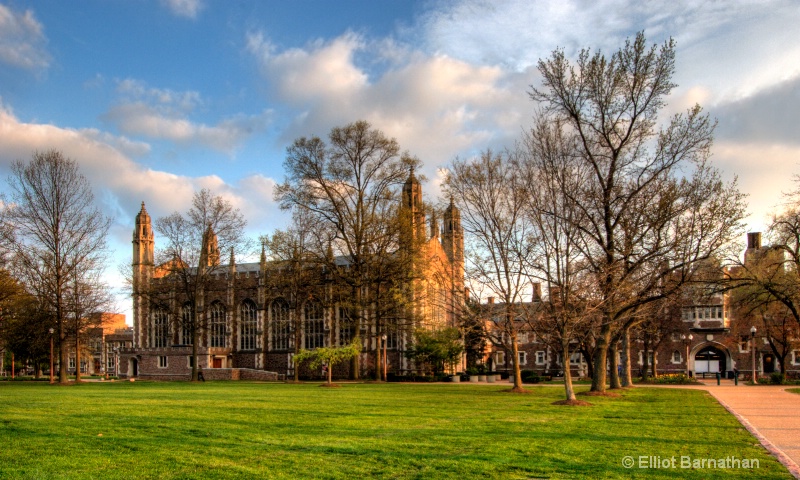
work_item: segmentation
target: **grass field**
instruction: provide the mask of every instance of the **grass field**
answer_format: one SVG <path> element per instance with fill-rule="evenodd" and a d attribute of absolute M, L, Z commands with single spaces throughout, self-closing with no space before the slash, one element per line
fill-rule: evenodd
<path fill-rule="evenodd" d="M 33 383 L 0 383 L 0 478 L 353 478 L 376 477 L 407 478 L 792 478 L 716 401 L 703 391 L 637 388 L 625 392 L 621 398 L 589 398 L 594 407 L 552 406 L 551 402 L 561 399 L 563 390 L 556 387 L 537 387 L 528 395 L 505 394 L 503 386 L 470 385 L 348 384 L 339 389 L 319 388 L 317 384 L 297 385 L 236 382 L 180 383 L 111 382 L 62 387 Z M 759 459 L 759 469 L 625 469 L 622 464 L 624 456 L 681 457 Z"/>

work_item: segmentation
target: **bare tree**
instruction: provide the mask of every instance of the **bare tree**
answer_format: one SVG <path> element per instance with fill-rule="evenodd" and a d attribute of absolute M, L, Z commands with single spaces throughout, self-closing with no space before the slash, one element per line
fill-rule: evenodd
<path fill-rule="evenodd" d="M 15 264 L 29 290 L 48 306 L 58 333 L 58 343 L 61 367 L 59 383 L 68 383 L 67 373 L 68 351 L 66 343 L 69 332 L 70 290 L 76 279 L 83 280 L 92 276 L 102 269 L 106 252 L 106 235 L 111 221 L 96 208 L 90 184 L 79 172 L 77 162 L 65 157 L 57 150 L 35 152 L 30 162 L 17 161 L 12 166 L 12 174 L 9 178 L 13 203 L 8 216 L 15 228 L 16 240 L 13 245 Z"/>
<path fill-rule="evenodd" d="M 745 203 L 734 182 L 727 184 L 721 181 L 718 171 L 708 164 L 714 125 L 698 106 L 671 118 L 665 127 L 659 129 L 657 122 L 666 99 L 674 87 L 675 45 L 672 40 L 648 48 L 644 35 L 640 33 L 610 57 L 583 49 L 574 65 L 558 50 L 537 65 L 543 79 L 542 88 L 532 88 L 530 95 L 542 108 L 541 115 L 549 120 L 562 122 L 575 138 L 580 160 L 584 163 L 578 189 L 569 193 L 582 212 L 575 222 L 582 234 L 580 249 L 594 278 L 602 306 L 600 313 L 601 322 L 594 359 L 592 391 L 605 392 L 607 356 L 614 331 L 642 305 L 674 294 L 695 262 L 727 253 L 722 251 L 740 234 Z M 662 280 L 666 277 L 672 279 L 668 286 Z"/>
<path fill-rule="evenodd" d="M 528 240 L 530 244 L 529 273 L 548 289 L 548 300 L 538 304 L 528 317 L 534 330 L 540 337 L 548 339 L 559 347 L 564 362 L 565 404 L 576 404 L 569 361 L 573 352 L 585 341 L 600 304 L 590 280 L 586 262 L 582 258 L 580 246 L 581 234 L 576 221 L 581 214 L 579 207 L 568 193 L 581 187 L 575 183 L 582 177 L 578 169 L 585 167 L 576 158 L 578 150 L 573 136 L 566 134 L 560 122 L 548 122 L 540 118 L 525 138 L 524 149 L 518 157 L 517 167 L 523 174 L 525 189 L 525 211 L 532 224 Z"/>
<path fill-rule="evenodd" d="M 465 253 L 467 277 L 471 281 L 482 285 L 502 301 L 502 311 L 500 315 L 490 314 L 496 329 L 501 332 L 511 350 L 514 376 L 514 391 L 524 392 L 520 376 L 518 335 L 522 317 L 525 312 L 522 306 L 525 294 L 531 295 L 528 267 L 530 244 L 527 237 L 531 234 L 530 219 L 524 214 L 525 198 L 527 194 L 516 166 L 502 155 L 487 151 L 477 158 L 464 161 L 456 159 L 451 163 L 445 183 L 447 192 L 461 210 L 462 225 L 467 239 Z"/>
<path fill-rule="evenodd" d="M 323 256 L 318 227 L 313 218 L 304 210 L 294 210 L 291 225 L 285 230 L 277 230 L 270 236 L 262 237 L 262 243 L 265 249 L 266 259 L 269 263 L 267 270 L 269 274 L 266 279 L 267 287 L 273 296 L 282 298 L 289 307 L 289 318 L 292 331 L 288 334 L 293 341 L 295 355 L 299 354 L 302 348 L 303 309 L 310 300 L 320 305 L 327 304 L 329 294 L 324 287 Z M 299 382 L 300 365 L 295 358 L 294 373 L 294 380 Z"/>
<path fill-rule="evenodd" d="M 206 189 L 202 189 L 193 196 L 192 205 L 185 215 L 177 212 L 156 221 L 155 228 L 162 239 L 162 247 L 155 250 L 156 277 L 169 277 L 170 282 L 151 283 L 139 286 L 148 298 L 151 308 L 160 308 L 172 313 L 177 325 L 190 336 L 192 347 L 192 381 L 198 381 L 198 352 L 201 336 L 207 329 L 208 325 L 206 298 L 221 284 L 214 277 L 225 270 L 221 263 L 221 252 L 231 251 L 231 261 L 235 261 L 233 252 L 246 252 L 248 245 L 244 232 L 246 222 L 241 213 L 230 202 Z M 188 311 L 182 308 L 188 305 Z"/>
<path fill-rule="evenodd" d="M 327 145 L 320 137 L 299 138 L 288 148 L 285 164 L 288 179 L 276 189 L 276 198 L 284 209 L 297 207 L 306 210 L 333 231 L 330 260 L 335 262 L 342 256 L 347 264 L 346 268 L 334 263 L 327 268 L 336 281 L 344 283 L 348 288 L 355 334 L 370 326 L 377 284 L 373 275 L 381 264 L 399 250 L 400 229 L 404 226 L 398 222 L 399 188 L 407 178 L 409 169 L 418 164 L 418 160 L 400 154 L 399 144 L 363 120 L 341 127 L 332 128 Z M 351 378 L 359 378 L 360 357 L 355 355 L 351 363 Z"/>

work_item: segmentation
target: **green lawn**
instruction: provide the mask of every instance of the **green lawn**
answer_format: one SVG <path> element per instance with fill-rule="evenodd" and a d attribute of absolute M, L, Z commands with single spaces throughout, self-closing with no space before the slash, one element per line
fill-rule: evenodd
<path fill-rule="evenodd" d="M 297 385 L 236 382 L 181 383 L 107 382 L 64 387 L 33 383 L 0 383 L 0 478 L 353 478 L 376 477 L 407 478 L 674 478 L 692 476 L 699 478 L 792 478 L 722 407 L 703 391 L 637 388 L 626 392 L 622 398 L 589 398 L 594 407 L 567 407 L 550 405 L 564 393 L 558 387 L 534 387 L 528 396 L 503 393 L 504 386 L 468 385 L 348 384 L 339 389 L 318 388 L 317 384 Z M 760 469 L 625 469 L 621 464 L 624 456 L 678 457 L 759 459 Z"/>

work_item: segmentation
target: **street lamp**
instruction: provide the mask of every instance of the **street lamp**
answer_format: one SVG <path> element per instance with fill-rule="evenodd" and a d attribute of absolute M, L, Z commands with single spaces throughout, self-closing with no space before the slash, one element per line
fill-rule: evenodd
<path fill-rule="evenodd" d="M 755 337 L 757 330 L 755 326 L 752 326 L 750 330 L 751 338 L 752 360 L 752 381 L 754 385 L 758 383 L 757 379 L 756 362 L 756 346 Z"/>
<path fill-rule="evenodd" d="M 685 341 L 686 347 L 686 374 L 688 378 L 690 375 L 690 370 L 689 358 L 690 346 L 693 339 L 693 334 L 686 335 L 682 334 L 681 339 Z"/>
<path fill-rule="evenodd" d="M 386 334 L 382 334 L 381 338 L 383 342 L 383 381 L 387 381 L 388 376 L 387 373 L 387 338 L 388 338 Z"/>
<path fill-rule="evenodd" d="M 50 384 L 54 384 L 54 358 L 53 354 L 54 346 L 53 339 L 54 329 L 50 327 L 49 331 L 50 337 L 50 380 L 49 378 Z"/>

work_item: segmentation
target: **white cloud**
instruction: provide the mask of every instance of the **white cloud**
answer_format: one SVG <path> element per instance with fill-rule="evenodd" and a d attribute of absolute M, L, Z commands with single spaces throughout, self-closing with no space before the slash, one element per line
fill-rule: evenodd
<path fill-rule="evenodd" d="M 162 2 L 174 15 L 192 19 L 195 19 L 199 13 L 204 7 L 202 0 L 161 0 Z"/>
<path fill-rule="evenodd" d="M 102 117 L 106 121 L 112 123 L 123 133 L 130 135 L 140 135 L 155 139 L 168 140 L 186 146 L 199 144 L 230 155 L 241 143 L 244 139 L 259 131 L 263 131 L 271 121 L 272 112 L 267 110 L 259 114 L 251 115 L 238 114 L 224 119 L 215 125 L 210 125 L 194 122 L 188 118 L 195 108 L 205 103 L 197 91 L 179 91 L 149 87 L 146 83 L 135 79 L 117 80 L 117 92 L 122 96 L 122 101 L 108 110 Z"/>
<path fill-rule="evenodd" d="M 42 24 L 36 19 L 33 11 L 29 10 L 22 12 L 17 12 L 4 5 L 0 4 L 0 62 L 18 68 L 33 70 L 39 70 L 46 69 L 50 64 L 51 58 L 45 47 L 47 41 Z"/>
<path fill-rule="evenodd" d="M 712 93 L 707 100 L 711 103 L 724 102 L 742 98 L 800 74 L 800 41 L 795 33 L 800 16 L 796 3 L 789 0 L 776 0 L 761 2 L 711 2 L 696 0 L 665 2 L 643 2 L 636 0 L 564 0 L 560 2 L 519 0 L 502 2 L 457 0 L 432 9 L 420 18 L 421 37 L 426 51 L 443 53 L 472 63 L 499 65 L 518 71 L 534 66 L 540 58 L 546 57 L 556 48 L 563 48 L 568 57 L 574 58 L 580 49 L 589 48 L 609 53 L 616 50 L 639 30 L 644 30 L 650 42 L 659 43 L 671 36 L 676 39 L 678 47 L 676 80 L 680 87 L 676 93 L 701 87 Z M 679 105 L 679 111 L 690 105 Z"/>
<path fill-rule="evenodd" d="M 369 44 L 350 32 L 327 42 L 315 42 L 302 49 L 294 48 L 281 52 L 260 34 L 249 34 L 248 49 L 258 59 L 267 82 L 276 86 L 276 98 L 300 111 L 282 134 L 281 142 L 287 143 L 302 135 L 326 135 L 331 127 L 362 119 L 367 120 L 390 136 L 397 138 L 402 148 L 419 157 L 425 164 L 424 172 L 433 177 L 437 166 L 447 163 L 457 154 L 493 146 L 506 145 L 527 121 L 525 116 L 532 106 L 526 94 L 528 74 L 508 71 L 496 66 L 477 66 L 443 54 L 428 56 L 392 42 Z M 367 75 L 367 67 L 356 64 L 357 52 L 366 50 L 389 65 L 383 72 Z"/>

